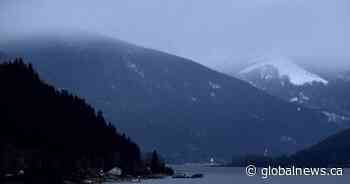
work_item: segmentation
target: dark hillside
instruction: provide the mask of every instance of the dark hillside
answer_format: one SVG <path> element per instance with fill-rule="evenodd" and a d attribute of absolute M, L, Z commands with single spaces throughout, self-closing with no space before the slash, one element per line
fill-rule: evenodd
<path fill-rule="evenodd" d="M 3 176 L 5 172 L 16 172 L 23 170 L 33 176 L 37 175 L 41 178 L 47 176 L 48 178 L 57 177 L 71 177 L 89 169 L 108 169 L 115 166 L 119 166 L 127 174 L 137 174 L 142 169 L 141 164 L 139 147 L 125 136 L 120 134 L 113 125 L 105 120 L 101 112 L 97 112 L 82 99 L 63 90 L 58 90 L 42 81 L 30 65 L 25 64 L 19 59 L 12 63 L 0 64 L 0 82 L 1 86 L 0 95 L 0 176 Z"/>

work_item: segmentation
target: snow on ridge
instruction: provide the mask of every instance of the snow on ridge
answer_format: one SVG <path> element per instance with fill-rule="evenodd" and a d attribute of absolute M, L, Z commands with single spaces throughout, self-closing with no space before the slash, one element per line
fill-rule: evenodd
<path fill-rule="evenodd" d="M 283 57 L 280 56 L 276 57 L 261 57 L 253 60 L 252 62 L 257 64 L 255 64 L 239 72 L 240 75 L 248 73 L 257 69 L 263 69 L 267 67 L 273 67 L 277 69 L 280 78 L 284 77 L 288 77 L 291 83 L 295 85 L 299 85 L 310 84 L 314 82 L 318 82 L 324 84 L 328 84 L 328 81 L 322 78 L 316 74 L 309 72 L 295 64 L 290 59 Z"/>

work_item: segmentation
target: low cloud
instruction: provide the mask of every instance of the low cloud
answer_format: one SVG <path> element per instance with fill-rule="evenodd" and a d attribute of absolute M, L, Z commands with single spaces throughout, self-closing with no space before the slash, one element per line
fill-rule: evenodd
<path fill-rule="evenodd" d="M 277 50 L 288 57 L 300 58 L 301 62 L 320 63 L 326 65 L 330 63 L 340 65 L 350 62 L 350 20 L 350 2 L 346 0 L 255 0 L 230 0 L 214 1 L 192 0 L 150 0 L 146 1 L 132 0 L 106 0 L 102 1 L 70 0 L 51 1 L 47 0 L 1 0 L 0 5 L 0 20 L 1 34 L 19 34 L 50 30 L 77 29 L 100 33 L 148 47 L 165 51 L 193 59 L 209 66 L 224 66 L 230 64 L 243 63 L 250 57 Z"/>

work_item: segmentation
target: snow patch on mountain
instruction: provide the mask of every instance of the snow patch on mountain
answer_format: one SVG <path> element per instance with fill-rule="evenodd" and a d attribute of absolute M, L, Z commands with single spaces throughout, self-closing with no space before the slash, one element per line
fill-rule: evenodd
<path fill-rule="evenodd" d="M 289 102 L 295 103 L 296 102 L 301 104 L 306 102 L 311 99 L 309 98 L 311 97 L 306 96 L 303 92 L 299 92 L 299 95 L 290 99 Z"/>
<path fill-rule="evenodd" d="M 290 99 L 290 102 L 298 102 L 299 100 L 299 98 L 298 97 L 294 97 Z"/>
<path fill-rule="evenodd" d="M 218 84 L 214 83 L 210 81 L 208 83 L 211 88 L 214 89 L 219 89 L 222 87 Z"/>
<path fill-rule="evenodd" d="M 141 71 L 136 64 L 129 62 L 128 61 L 127 66 L 128 68 L 132 70 L 132 71 L 136 73 L 142 78 L 146 77 L 145 76 L 144 72 Z"/>
<path fill-rule="evenodd" d="M 247 68 L 238 73 L 241 75 L 247 74 L 251 72 L 257 71 L 261 72 L 265 76 L 263 79 L 267 80 L 271 78 L 271 76 L 270 75 L 266 75 L 266 71 L 271 68 L 273 68 L 277 70 L 280 79 L 281 78 L 287 77 L 292 84 L 296 85 L 300 85 L 311 84 L 315 82 L 321 83 L 327 86 L 328 82 L 328 81 L 322 78 L 316 74 L 307 71 L 294 63 L 288 58 L 280 56 L 276 57 L 277 56 L 270 57 L 272 56 L 263 56 L 265 57 L 260 57 L 255 59 L 250 62 L 255 64 Z M 270 77 L 265 77 L 268 76 Z"/>
<path fill-rule="evenodd" d="M 197 98 L 195 97 L 191 97 L 191 99 L 193 102 L 197 102 Z"/>
<path fill-rule="evenodd" d="M 328 117 L 328 122 L 333 122 L 346 121 L 350 120 L 350 117 L 342 116 L 344 115 L 339 115 L 335 113 L 331 112 L 323 111 L 322 113 Z"/>
<path fill-rule="evenodd" d="M 293 138 L 289 136 L 281 136 L 280 139 L 281 142 L 288 142 L 293 144 L 297 144 L 297 141 Z"/>

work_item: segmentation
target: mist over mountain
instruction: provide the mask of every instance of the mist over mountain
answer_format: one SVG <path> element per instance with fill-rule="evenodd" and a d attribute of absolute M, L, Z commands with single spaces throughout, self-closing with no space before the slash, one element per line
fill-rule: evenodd
<path fill-rule="evenodd" d="M 165 51 L 180 56 L 192 59 L 212 68 L 223 70 L 227 68 L 234 68 L 238 65 L 251 64 L 245 62 L 251 58 L 271 52 L 279 52 L 288 57 L 292 57 L 298 64 L 308 64 L 325 68 L 332 67 L 349 67 L 350 55 L 348 51 L 350 40 L 349 34 L 350 30 L 350 2 L 346 0 L 292 0 L 234 0 L 209 1 L 195 0 L 150 0 L 142 2 L 136 0 L 120 1 L 107 0 L 103 2 L 87 0 L 62 0 L 58 1 L 46 0 L 1 0 L 0 5 L 0 26 L 1 40 L 12 34 L 24 34 L 41 31 L 51 31 L 75 29 L 90 31 L 106 35 L 150 48 Z"/>
<path fill-rule="evenodd" d="M 193 161 L 206 160 L 210 157 L 229 159 L 233 154 L 263 153 L 267 148 L 271 154 L 290 153 L 315 143 L 322 138 L 335 132 L 339 126 L 328 121 L 328 117 L 318 111 L 312 110 L 296 104 L 291 104 L 263 92 L 240 80 L 220 73 L 205 67 L 190 60 L 165 53 L 137 46 L 118 40 L 96 35 L 79 33 L 79 34 L 44 34 L 27 37 L 19 37 L 0 44 L 0 48 L 9 56 L 21 56 L 38 68 L 39 73 L 47 80 L 59 87 L 67 89 L 86 98 L 93 104 L 104 111 L 107 119 L 112 121 L 118 127 L 148 151 L 155 148 L 172 160 L 181 161 Z"/>

